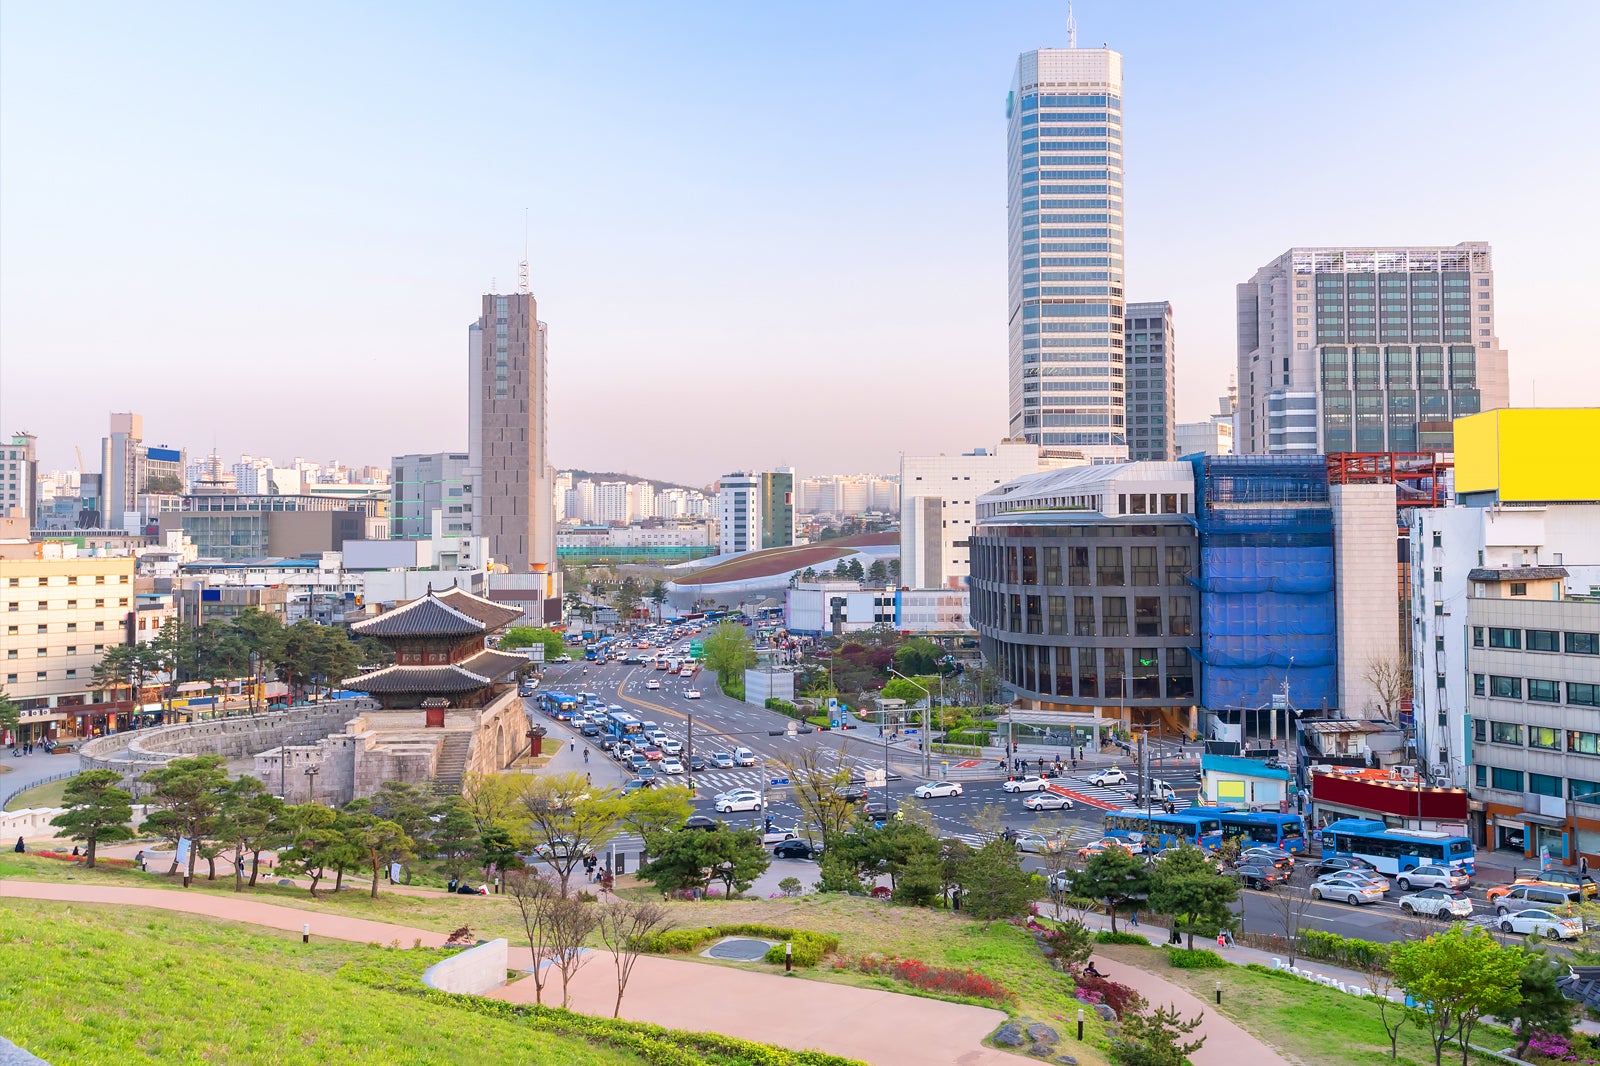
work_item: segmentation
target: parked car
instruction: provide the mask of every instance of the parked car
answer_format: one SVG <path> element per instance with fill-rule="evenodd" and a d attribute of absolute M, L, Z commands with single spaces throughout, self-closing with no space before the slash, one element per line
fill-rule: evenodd
<path fill-rule="evenodd" d="M 1401 896 L 1399 906 L 1402 912 L 1420 914 L 1447 919 L 1471 917 L 1473 907 L 1471 899 L 1462 894 L 1441 888 L 1429 888 Z"/>
<path fill-rule="evenodd" d="M 1268 889 L 1277 884 L 1285 882 L 1289 879 L 1289 875 L 1278 867 L 1265 863 L 1246 862 L 1235 866 L 1235 873 L 1246 887 L 1261 890 Z"/>
<path fill-rule="evenodd" d="M 1557 914 L 1543 908 L 1531 907 L 1508 914 L 1503 914 L 1498 925 L 1502 932 L 1535 935 L 1551 939 L 1568 940 L 1577 938 L 1583 931 L 1582 919 Z"/>
<path fill-rule="evenodd" d="M 1023 806 L 1028 810 L 1032 811 L 1074 809 L 1074 801 L 1069 797 L 1048 791 L 1042 791 L 1029 796 L 1024 801 Z"/>
<path fill-rule="evenodd" d="M 1359 882 L 1369 883 L 1376 887 L 1380 893 L 1387 893 L 1391 886 L 1387 878 L 1373 870 L 1351 870 L 1338 874 L 1329 874 L 1315 879 L 1320 882 L 1335 877 L 1339 877 Z"/>
<path fill-rule="evenodd" d="M 1088 776 L 1087 783 L 1099 787 L 1108 787 L 1112 785 L 1127 784 L 1128 776 L 1121 768 L 1113 766 L 1101 770 Z"/>
<path fill-rule="evenodd" d="M 1048 785 L 1046 780 L 1036 775 L 1028 775 L 1023 777 L 1008 779 L 1002 786 L 1003 791 L 1007 793 L 1036 792 L 1046 790 Z"/>
<path fill-rule="evenodd" d="M 1600 888 L 1592 877 L 1579 871 L 1553 867 L 1544 871 L 1530 870 L 1517 870 L 1513 883 L 1534 883 L 1569 886 L 1581 889 L 1585 898 L 1595 897 Z"/>
<path fill-rule="evenodd" d="M 964 793 L 962 786 L 958 783 L 942 781 L 924 783 L 913 790 L 914 797 L 921 799 L 937 797 L 945 797 L 960 796 Z"/>
<path fill-rule="evenodd" d="M 1382 899 L 1384 894 L 1374 883 L 1345 876 L 1330 876 L 1314 882 L 1311 888 L 1312 899 L 1336 899 L 1355 905 L 1377 902 Z"/>
<path fill-rule="evenodd" d="M 1335 856 L 1329 856 L 1319 860 L 1310 867 L 1313 878 L 1318 878 L 1330 874 L 1341 874 L 1350 870 L 1372 871 L 1374 867 L 1368 862 L 1357 857 Z"/>
<path fill-rule="evenodd" d="M 1570 913 L 1571 909 L 1581 902 L 1581 889 L 1549 884 L 1514 884 L 1505 892 L 1493 897 L 1496 913 L 1502 915 L 1530 908 L 1544 908 Z"/>
<path fill-rule="evenodd" d="M 1413 888 L 1439 888 L 1452 890 L 1464 888 L 1470 883 L 1470 876 L 1460 870 L 1445 866 L 1425 865 L 1398 874 L 1394 880 L 1402 892 L 1411 892 Z"/>
<path fill-rule="evenodd" d="M 760 793 L 750 789 L 739 789 L 721 796 L 716 800 L 715 809 L 720 813 L 730 813 L 734 811 L 755 811 L 760 809 L 762 805 L 762 799 Z"/>
<path fill-rule="evenodd" d="M 778 858 L 795 859 L 812 859 L 820 856 L 822 849 L 814 846 L 803 840 L 797 839 L 789 839 L 778 842 L 773 849 L 774 856 Z"/>

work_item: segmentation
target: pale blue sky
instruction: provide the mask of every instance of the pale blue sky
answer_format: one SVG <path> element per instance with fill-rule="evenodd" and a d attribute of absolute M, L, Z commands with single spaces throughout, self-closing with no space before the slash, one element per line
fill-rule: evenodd
<path fill-rule="evenodd" d="M 899 451 L 939 452 L 993 444 L 1005 427 L 1005 96 L 1017 51 L 1064 44 L 1065 4 L 814 3 L 804 4 L 280 5 L 251 12 L 207 6 L 0 4 L 0 429 L 39 433 L 45 468 L 69 466 L 77 443 L 94 469 L 109 410 L 141 411 L 152 443 L 384 464 L 392 453 L 465 447 L 465 329 L 490 281 L 514 289 L 524 207 L 530 210 L 534 291 L 550 328 L 551 444 L 555 462 L 702 482 L 735 467 L 790 463 L 804 472 L 895 468 Z M 1493 242 L 1496 256 L 1499 334 L 1511 354 L 1513 401 L 1600 404 L 1600 362 L 1587 327 L 1597 292 L 1595 4 L 1124 4 L 1078 3 L 1079 42 L 1124 53 L 1129 299 L 1171 299 L 1177 320 L 1179 417 L 1208 414 L 1234 368 L 1234 284 L 1293 244 Z"/>

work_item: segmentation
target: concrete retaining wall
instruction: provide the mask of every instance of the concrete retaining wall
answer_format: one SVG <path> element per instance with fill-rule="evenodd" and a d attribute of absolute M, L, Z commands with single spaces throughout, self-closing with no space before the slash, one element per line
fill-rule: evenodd
<path fill-rule="evenodd" d="M 507 939 L 501 938 L 484 943 L 459 953 L 427 969 L 422 976 L 423 983 L 428 987 L 452 993 L 465 994 L 480 994 L 505 985 L 509 954 L 509 945 Z"/>
<path fill-rule="evenodd" d="M 9 847 L 18 836 L 26 841 L 55 840 L 62 832 L 50 824 L 55 817 L 65 812 L 66 808 L 27 808 L 22 810 L 0 812 L 0 839 Z M 132 825 L 136 828 L 143 823 L 149 809 L 144 805 L 134 805 Z"/>

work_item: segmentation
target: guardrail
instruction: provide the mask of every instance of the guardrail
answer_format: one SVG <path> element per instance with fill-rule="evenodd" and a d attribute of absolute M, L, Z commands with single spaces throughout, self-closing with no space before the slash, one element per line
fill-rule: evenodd
<path fill-rule="evenodd" d="M 22 793 L 44 784 L 66 779 L 77 775 L 81 770 L 75 769 L 35 780 L 33 782 L 0 795 L 0 811 L 4 810 L 11 800 Z"/>

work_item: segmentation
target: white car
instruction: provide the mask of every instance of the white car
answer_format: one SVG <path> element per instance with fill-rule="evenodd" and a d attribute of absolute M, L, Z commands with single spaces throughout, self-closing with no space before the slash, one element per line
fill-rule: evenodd
<path fill-rule="evenodd" d="M 1048 782 L 1043 778 L 1031 775 L 1009 779 L 1001 785 L 1005 793 L 1037 792 L 1047 790 Z"/>
<path fill-rule="evenodd" d="M 700 690 L 694 689 L 690 689 L 685 694 L 685 699 L 698 700 L 702 698 L 702 694 Z"/>
<path fill-rule="evenodd" d="M 1470 898 L 1444 889 L 1432 888 L 1402 896 L 1398 902 L 1402 912 L 1422 914 L 1448 919 L 1455 917 L 1466 918 L 1472 914 L 1473 907 Z"/>
<path fill-rule="evenodd" d="M 646 683 L 647 690 L 659 690 L 661 686 L 659 679 L 651 678 Z"/>
<path fill-rule="evenodd" d="M 658 746 L 665 747 L 666 742 L 670 739 L 664 731 L 658 728 L 648 732 L 649 739 Z"/>
<path fill-rule="evenodd" d="M 783 827 L 775 825 L 771 827 L 763 829 L 761 838 L 764 845 L 775 844 L 785 840 L 795 839 L 797 833 L 795 827 Z"/>
<path fill-rule="evenodd" d="M 917 787 L 913 792 L 914 797 L 921 799 L 936 797 L 942 797 L 959 796 L 963 794 L 963 787 L 958 783 L 940 781 L 926 783 Z"/>
<path fill-rule="evenodd" d="M 1331 876 L 1316 881 L 1311 888 L 1312 899 L 1330 899 L 1341 900 L 1353 905 L 1379 902 L 1385 895 L 1374 882 L 1339 876 Z"/>
<path fill-rule="evenodd" d="M 682 743 L 675 739 L 663 735 L 659 741 L 659 745 L 664 753 L 668 755 L 679 755 L 682 751 Z"/>
<path fill-rule="evenodd" d="M 733 757 L 736 764 L 741 767 L 755 766 L 759 761 L 757 757 L 750 749 L 743 747 L 738 747 L 734 752 Z"/>
<path fill-rule="evenodd" d="M 1541 908 L 1530 908 L 1520 911 L 1503 915 L 1498 922 L 1501 932 L 1540 936 L 1549 939 L 1567 940 L 1577 938 L 1583 931 L 1582 919 L 1559 916 L 1552 912 Z"/>
<path fill-rule="evenodd" d="M 1413 887 L 1439 888 L 1450 890 L 1465 888 L 1470 882 L 1470 876 L 1463 872 L 1449 867 L 1433 865 L 1424 865 L 1398 874 L 1395 879 L 1397 885 L 1404 892 L 1410 892 Z"/>
<path fill-rule="evenodd" d="M 730 813 L 736 811 L 755 811 L 761 809 L 762 803 L 761 795 L 753 789 L 740 789 L 724 794 L 716 799 L 715 808 L 718 813 Z"/>
<path fill-rule="evenodd" d="M 1031 811 L 1056 810 L 1072 810 L 1076 806 L 1071 798 L 1048 791 L 1043 791 L 1030 796 L 1024 801 L 1024 807 Z"/>
<path fill-rule="evenodd" d="M 664 757 L 659 767 L 660 772 L 667 775 L 681 775 L 685 773 L 685 769 L 683 763 L 677 757 Z"/>
<path fill-rule="evenodd" d="M 1126 784 L 1128 780 L 1126 773 L 1121 768 L 1112 766 L 1101 770 L 1091 775 L 1086 779 L 1089 784 L 1099 787 Z"/>
<path fill-rule="evenodd" d="M 1020 852 L 1040 854 L 1062 850 L 1066 847 L 1066 842 L 1058 836 L 1048 836 L 1044 834 L 1032 831 L 1022 831 L 1015 834 L 1014 843 Z"/>

